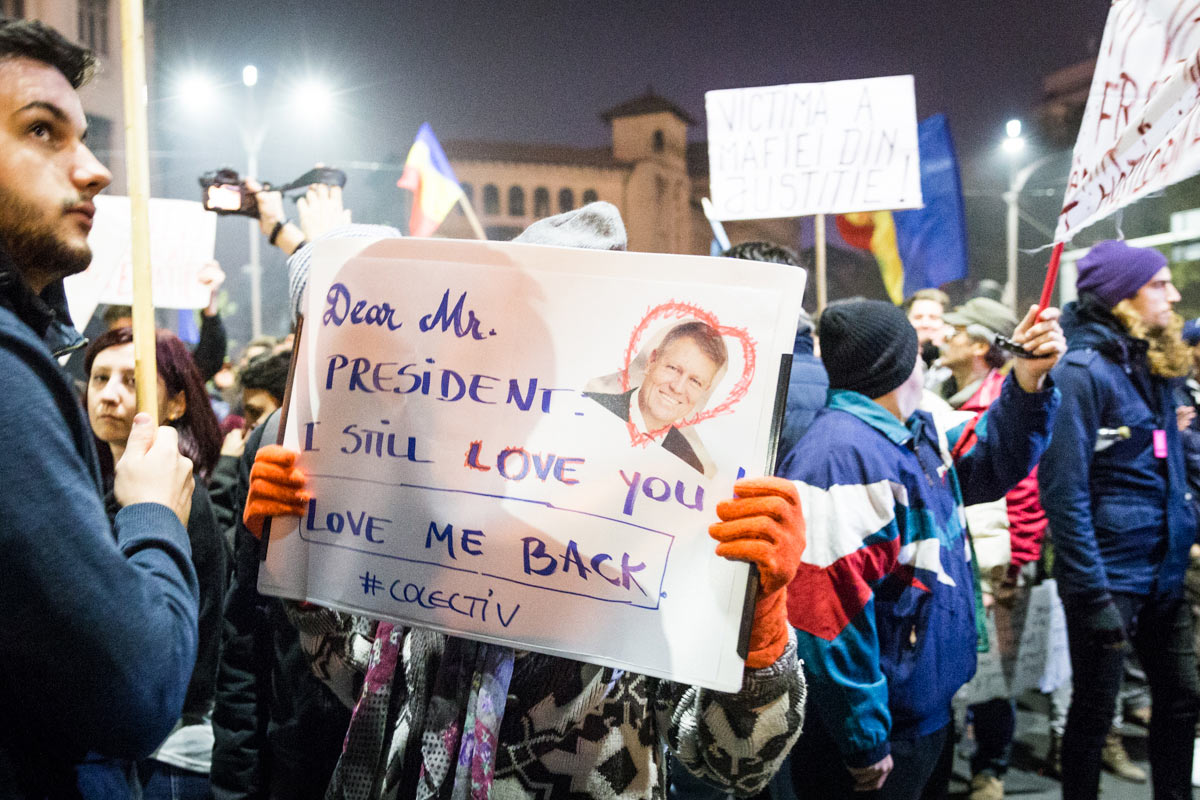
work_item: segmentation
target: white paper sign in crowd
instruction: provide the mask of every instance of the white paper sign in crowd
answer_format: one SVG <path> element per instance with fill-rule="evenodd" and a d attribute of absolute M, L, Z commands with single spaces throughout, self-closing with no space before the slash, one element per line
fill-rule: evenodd
<path fill-rule="evenodd" d="M 149 206 L 151 263 L 154 306 L 162 308 L 204 308 L 210 301 L 209 291 L 198 281 L 199 272 L 206 262 L 213 258 L 216 232 L 216 214 L 204 210 L 200 202 L 173 199 L 151 198 Z M 88 240 L 93 256 L 91 264 L 85 272 L 70 277 L 64 282 L 72 318 L 81 326 L 87 322 L 98 304 L 132 305 L 131 211 L 129 197 L 101 195 L 95 198 L 96 213 Z"/>
<path fill-rule="evenodd" d="M 781 355 L 791 352 L 804 283 L 802 269 L 701 257 L 604 252 L 507 243 L 406 239 L 317 243 L 284 433 L 286 446 L 299 450 L 314 496 L 303 519 L 274 519 L 259 585 L 263 592 L 728 691 L 739 689 L 743 667 L 735 648 L 749 568 L 718 557 L 707 529 L 742 469 L 753 476 L 765 470 Z M 638 425 L 653 419 L 675 421 L 653 440 Z"/>
<path fill-rule="evenodd" d="M 1064 242 L 1083 229 L 1133 201 L 1200 172 L 1200 60 L 1200 20 L 1193 3 L 1180 0 L 1116 0 L 1112 2 L 1076 146 L 1055 239 Z"/>
<path fill-rule="evenodd" d="M 706 95 L 711 195 L 719 220 L 754 219 L 922 207 L 914 85 L 912 75 L 880 78 L 709 91 Z"/>

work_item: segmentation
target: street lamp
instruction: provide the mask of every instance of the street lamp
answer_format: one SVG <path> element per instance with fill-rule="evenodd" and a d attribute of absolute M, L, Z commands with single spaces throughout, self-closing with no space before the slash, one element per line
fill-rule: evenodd
<path fill-rule="evenodd" d="M 245 159 L 244 177 L 259 179 L 259 157 L 267 132 L 267 125 L 256 101 L 255 88 L 259 81 L 259 70 L 254 64 L 246 64 L 241 71 L 241 81 L 245 89 L 245 103 L 238 127 Z M 262 336 L 262 269 L 260 257 L 261 236 L 257 219 L 249 219 L 248 224 L 249 255 L 245 270 L 250 279 L 250 304 L 251 330 L 254 337 Z M 331 112 L 334 105 L 333 92 L 326 83 L 318 78 L 312 77 L 297 84 L 292 93 L 293 107 L 300 108 L 309 119 L 321 119 Z M 198 72 L 192 72 L 181 79 L 177 86 L 178 97 L 193 111 L 208 110 L 220 97 L 220 87 L 210 77 Z M 230 84 L 226 83 L 224 87 L 227 92 Z"/>
<path fill-rule="evenodd" d="M 1019 213 L 1019 196 L 1024 186 L 1035 171 L 1053 158 L 1055 154 L 1048 154 L 1016 170 L 1015 160 L 1024 151 L 1026 142 L 1022 134 L 1022 122 L 1017 119 L 1010 119 L 1005 126 L 1006 136 L 1001 144 L 1001 149 L 1010 159 L 1010 181 L 1008 190 L 1003 196 L 1006 206 L 1006 242 L 1007 272 L 1002 301 L 1009 306 L 1020 319 L 1021 315 L 1017 306 Z"/>
<path fill-rule="evenodd" d="M 266 131 L 257 118 L 254 90 L 258 80 L 258 71 L 256 65 L 250 64 L 243 67 L 242 80 L 247 92 L 246 123 L 241 129 L 241 135 L 246 156 L 247 168 L 246 176 L 258 180 L 258 157 Z M 260 256 L 260 233 L 257 219 L 252 218 L 248 220 L 248 237 L 249 255 L 247 269 L 250 278 L 251 310 L 251 335 L 255 338 L 262 336 L 262 272 Z"/>

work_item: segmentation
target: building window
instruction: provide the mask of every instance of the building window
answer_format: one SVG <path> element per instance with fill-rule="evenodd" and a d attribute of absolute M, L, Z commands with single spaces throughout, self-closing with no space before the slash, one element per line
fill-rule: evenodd
<path fill-rule="evenodd" d="M 525 215 L 525 197 L 523 189 L 518 186 L 512 186 L 509 190 L 508 200 L 509 208 L 509 216 L 521 217 Z"/>
<path fill-rule="evenodd" d="M 0 15 L 12 19 L 20 19 L 24 17 L 24 0 L 0 0 Z"/>
<path fill-rule="evenodd" d="M 496 215 L 500 214 L 500 202 L 499 189 L 493 184 L 488 184 L 484 186 L 483 195 L 484 213 L 490 215 Z"/>
<path fill-rule="evenodd" d="M 574 200 L 574 194 L 572 190 L 568 188 L 563 188 L 558 195 L 558 205 L 560 214 L 570 211 L 575 207 Z"/>
<path fill-rule="evenodd" d="M 599 198 L 595 189 L 588 189 L 583 192 L 582 199 L 582 204 L 585 205 L 592 203 L 597 202 Z"/>
<path fill-rule="evenodd" d="M 99 56 L 108 56 L 108 23 L 109 15 L 108 10 L 109 4 L 108 0 L 79 0 L 78 9 L 78 21 L 79 41 Z"/>
<path fill-rule="evenodd" d="M 461 182 L 460 186 L 467 204 L 471 204 L 473 207 L 474 199 L 473 185 L 468 182 Z M 455 205 L 458 215 L 465 215 L 465 211 L 461 202 Z"/>
<path fill-rule="evenodd" d="M 652 144 L 654 152 L 661 153 L 665 148 L 665 138 L 662 129 L 654 130 Z"/>
<path fill-rule="evenodd" d="M 113 128 L 112 122 L 109 118 L 98 115 L 88 115 L 87 119 L 88 123 L 86 145 L 106 165 L 111 157 Z"/>
<path fill-rule="evenodd" d="M 1194 231 L 1200 233 L 1200 209 L 1191 209 L 1170 214 L 1170 232 L 1179 233 Z M 1176 262 L 1200 260 L 1200 241 L 1191 240 L 1176 245 L 1171 248 L 1171 261 Z M 1200 240 L 1200 236 L 1195 237 Z"/>
<path fill-rule="evenodd" d="M 549 216 L 550 212 L 550 197 L 548 189 L 544 187 L 538 187 L 534 193 L 534 216 L 538 218 Z"/>

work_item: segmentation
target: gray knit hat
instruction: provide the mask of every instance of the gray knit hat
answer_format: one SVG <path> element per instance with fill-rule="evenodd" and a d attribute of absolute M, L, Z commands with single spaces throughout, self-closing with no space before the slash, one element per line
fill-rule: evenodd
<path fill-rule="evenodd" d="M 512 241 L 522 243 L 552 245 L 588 249 L 611 250 L 625 250 L 627 241 L 626 231 L 617 208 L 609 202 L 597 201 L 574 210 L 536 221 Z"/>
<path fill-rule="evenodd" d="M 917 333 L 902 309 L 890 303 L 876 300 L 851 300 L 832 304 L 825 309 L 817 322 L 822 361 L 826 367 L 830 388 L 853 390 L 873 399 L 883 396 L 905 382 L 914 370 L 919 349 Z"/>

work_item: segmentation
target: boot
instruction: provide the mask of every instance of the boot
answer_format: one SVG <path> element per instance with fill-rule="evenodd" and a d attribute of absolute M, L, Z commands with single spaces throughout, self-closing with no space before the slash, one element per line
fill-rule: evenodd
<path fill-rule="evenodd" d="M 1145 783 L 1148 777 L 1146 772 L 1131 761 L 1125 749 L 1120 733 L 1111 729 L 1105 741 L 1101 756 L 1103 766 L 1116 776 L 1124 780 L 1136 783 Z"/>
<path fill-rule="evenodd" d="M 1043 771 L 1045 775 L 1055 778 L 1061 778 L 1062 759 L 1061 758 L 1061 735 L 1051 731 L 1050 733 L 1048 750 L 1044 762 Z"/>
<path fill-rule="evenodd" d="M 1004 788 L 1002 780 L 989 773 L 980 773 L 973 776 L 970 785 L 970 792 L 967 800 L 1004 800 Z"/>

